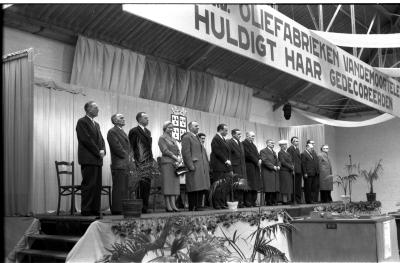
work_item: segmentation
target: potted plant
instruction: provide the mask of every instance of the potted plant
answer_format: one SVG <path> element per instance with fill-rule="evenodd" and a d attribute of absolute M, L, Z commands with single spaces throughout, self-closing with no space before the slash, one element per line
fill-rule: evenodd
<path fill-rule="evenodd" d="M 136 199 L 136 192 L 140 191 L 139 182 L 151 183 L 151 180 L 158 171 L 157 164 L 153 159 L 153 162 L 150 162 L 143 165 L 135 165 L 134 161 L 130 167 L 129 188 L 129 192 L 128 199 L 122 199 L 122 212 L 123 216 L 127 218 L 132 217 L 140 217 L 142 211 L 143 203 L 143 199 Z M 146 178 L 150 178 L 150 180 L 143 180 Z"/>
<path fill-rule="evenodd" d="M 343 176 L 339 175 L 336 176 L 336 180 L 333 182 L 342 187 L 344 195 L 341 196 L 344 203 L 352 202 L 351 201 L 351 184 L 358 178 L 358 174 L 354 172 L 358 167 L 360 166 L 356 164 L 352 164 L 351 160 L 351 156 L 349 154 L 350 162 L 350 163 L 345 165 L 344 169 L 346 173 Z"/>
<path fill-rule="evenodd" d="M 359 173 L 363 176 L 367 183 L 369 187 L 369 193 L 366 193 L 368 203 L 369 202 L 377 201 L 376 200 L 376 193 L 374 193 L 373 184 L 373 182 L 379 179 L 379 176 L 381 176 L 383 171 L 382 159 L 381 159 L 376 163 L 375 164 L 373 168 L 372 168 L 368 171 L 364 169 L 360 169 Z"/>
<path fill-rule="evenodd" d="M 239 189 L 245 190 L 247 186 L 247 183 L 245 179 L 239 177 L 238 174 L 231 173 L 227 175 L 224 178 L 220 179 L 213 183 L 210 188 L 209 199 L 211 204 L 212 202 L 213 197 L 217 191 L 221 191 L 226 190 L 224 191 L 229 192 L 229 201 L 227 201 L 228 208 L 231 210 L 237 210 L 238 205 L 238 201 L 234 201 L 234 190 Z"/>

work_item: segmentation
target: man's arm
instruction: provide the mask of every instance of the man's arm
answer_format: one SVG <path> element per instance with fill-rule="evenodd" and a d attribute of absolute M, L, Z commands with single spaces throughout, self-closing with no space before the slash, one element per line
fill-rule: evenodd
<path fill-rule="evenodd" d="M 189 135 L 182 137 L 182 155 L 185 166 L 190 170 L 193 171 L 195 170 L 195 167 L 192 159 L 191 144 L 190 140 Z"/>
<path fill-rule="evenodd" d="M 107 140 L 109 144 L 111 152 L 121 159 L 124 158 L 128 154 L 123 147 L 120 141 L 119 139 L 118 141 L 117 135 L 115 131 L 111 129 L 110 131 L 109 129 L 107 136 Z"/>

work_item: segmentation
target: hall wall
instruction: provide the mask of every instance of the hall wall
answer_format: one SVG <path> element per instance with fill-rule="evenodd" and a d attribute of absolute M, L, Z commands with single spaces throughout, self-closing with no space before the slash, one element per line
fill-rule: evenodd
<path fill-rule="evenodd" d="M 61 42 L 8 27 L 3 27 L 3 55 L 30 48 L 34 48 L 34 66 L 35 76 L 69 83 L 71 74 L 72 64 L 74 56 L 75 47 Z"/>
<path fill-rule="evenodd" d="M 374 191 L 377 195 L 377 200 L 382 201 L 382 212 L 388 212 L 398 210 L 400 207 L 395 206 L 396 202 L 400 202 L 400 142 L 399 138 L 400 130 L 400 118 L 395 119 L 379 124 L 367 127 L 353 128 L 335 128 L 335 132 L 337 173 L 344 173 L 343 169 L 344 165 L 349 163 L 349 153 L 352 157 L 353 162 L 360 163 L 361 168 L 369 170 L 379 159 L 383 159 L 383 175 L 379 180 L 374 183 Z M 363 178 L 358 178 L 353 187 L 352 200 L 359 201 L 366 201 L 366 194 L 369 190 L 367 184 Z M 333 192 L 337 200 L 342 193 L 342 190 Z"/>

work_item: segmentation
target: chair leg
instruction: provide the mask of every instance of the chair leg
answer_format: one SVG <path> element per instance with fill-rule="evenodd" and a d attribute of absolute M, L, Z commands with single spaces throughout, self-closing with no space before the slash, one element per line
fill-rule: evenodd
<path fill-rule="evenodd" d="M 57 217 L 59 214 L 60 206 L 60 202 L 61 196 L 59 192 L 58 196 L 58 200 L 57 213 Z"/>
<path fill-rule="evenodd" d="M 111 203 L 112 205 L 111 199 L 112 201 L 111 196 L 111 187 L 108 192 L 109 206 L 111 212 Z"/>
<path fill-rule="evenodd" d="M 75 208 L 74 210 L 75 206 L 75 190 L 73 187 L 71 197 L 71 208 L 70 215 L 73 215 Z"/>

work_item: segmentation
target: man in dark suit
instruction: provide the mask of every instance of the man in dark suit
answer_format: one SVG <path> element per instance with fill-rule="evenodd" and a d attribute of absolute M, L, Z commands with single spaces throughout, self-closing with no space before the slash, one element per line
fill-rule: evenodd
<path fill-rule="evenodd" d="M 82 179 L 81 188 L 81 214 L 84 216 L 92 216 L 90 215 L 100 216 L 101 200 L 102 174 L 103 157 L 106 155 L 104 140 L 101 133 L 100 128 L 98 123 L 94 121 L 94 118 L 98 116 L 99 110 L 97 104 L 93 101 L 89 101 L 84 105 L 84 109 L 87 115 L 78 120 L 76 127 L 78 142 L 78 161 L 81 166 Z"/>
<path fill-rule="evenodd" d="M 226 176 L 231 176 L 232 170 L 231 171 L 230 151 L 229 147 L 225 139 L 226 134 L 227 136 L 228 130 L 227 125 L 223 124 L 219 124 L 217 128 L 217 133 L 212 140 L 211 145 L 210 165 L 212 172 L 212 178 L 211 183 L 214 183 L 222 179 L 226 178 Z M 215 192 L 213 198 L 213 208 L 218 209 L 226 208 L 227 195 L 229 194 L 229 190 L 226 186 L 224 187 L 219 187 Z"/>
<path fill-rule="evenodd" d="M 140 112 L 136 115 L 136 119 L 138 123 L 138 126 L 131 129 L 129 133 L 129 140 L 134 157 L 137 168 L 149 166 L 153 163 L 152 145 L 152 141 L 151 132 L 145 127 L 148 125 L 149 121 L 148 115 L 144 112 Z M 148 208 L 148 204 L 151 186 L 151 174 L 143 174 L 140 180 L 137 192 L 137 198 L 142 199 L 143 203 L 142 213 L 151 213 L 147 210 Z"/>
<path fill-rule="evenodd" d="M 313 203 L 317 203 L 318 193 L 317 182 L 318 178 L 317 176 L 319 173 L 319 167 L 316 163 L 313 156 L 312 151 L 312 144 L 307 144 L 306 147 L 305 151 L 301 154 L 302 170 L 304 178 L 304 184 L 305 200 L 307 204 Z"/>
<path fill-rule="evenodd" d="M 310 144 L 312 145 L 311 152 L 313 156 L 314 161 L 316 166 L 319 168 L 319 159 L 315 149 L 316 149 L 315 142 L 314 140 L 310 139 L 308 139 L 306 143 L 306 144 Z M 319 175 L 320 177 L 319 170 L 318 168 L 318 171 L 316 181 L 316 192 L 317 190 L 316 198 L 315 202 L 318 202 L 319 200 L 320 182 Z"/>
<path fill-rule="evenodd" d="M 246 132 L 246 138 L 243 142 L 243 146 L 245 155 L 246 173 L 247 177 L 249 190 L 245 192 L 244 200 L 245 206 L 250 207 L 252 206 L 255 207 L 258 205 L 256 203 L 258 191 L 262 189 L 262 182 L 260 172 L 261 159 L 257 148 L 254 143 L 255 137 L 255 133 L 251 131 Z"/>
<path fill-rule="evenodd" d="M 241 136 L 241 131 L 238 129 L 233 129 L 231 132 L 232 138 L 226 141 L 229 146 L 230 150 L 230 157 L 233 173 L 238 175 L 239 179 L 247 179 L 246 172 L 246 168 L 244 150 L 242 143 L 240 140 Z M 234 200 L 238 202 L 238 207 L 243 209 L 244 205 L 244 189 L 236 189 L 234 192 Z"/>
<path fill-rule="evenodd" d="M 302 177 L 301 158 L 301 154 L 298 147 L 299 145 L 299 141 L 298 137 L 294 136 L 291 139 L 291 144 L 292 144 L 287 150 L 287 152 L 291 155 L 294 165 L 294 173 L 295 171 L 294 180 L 294 196 L 292 200 L 296 203 L 300 204 L 301 203 L 302 191 L 301 187 L 302 183 Z"/>
<path fill-rule="evenodd" d="M 129 165 L 129 157 L 130 149 L 129 140 L 127 135 L 123 129 L 125 122 L 124 116 L 121 114 L 115 114 L 111 117 L 111 121 L 115 126 L 109 130 L 107 135 L 107 139 L 109 144 L 111 155 L 111 169 L 113 185 L 112 188 L 112 204 L 111 211 L 113 215 L 121 214 L 122 210 L 122 199 L 128 198 L 128 187 Z"/>

